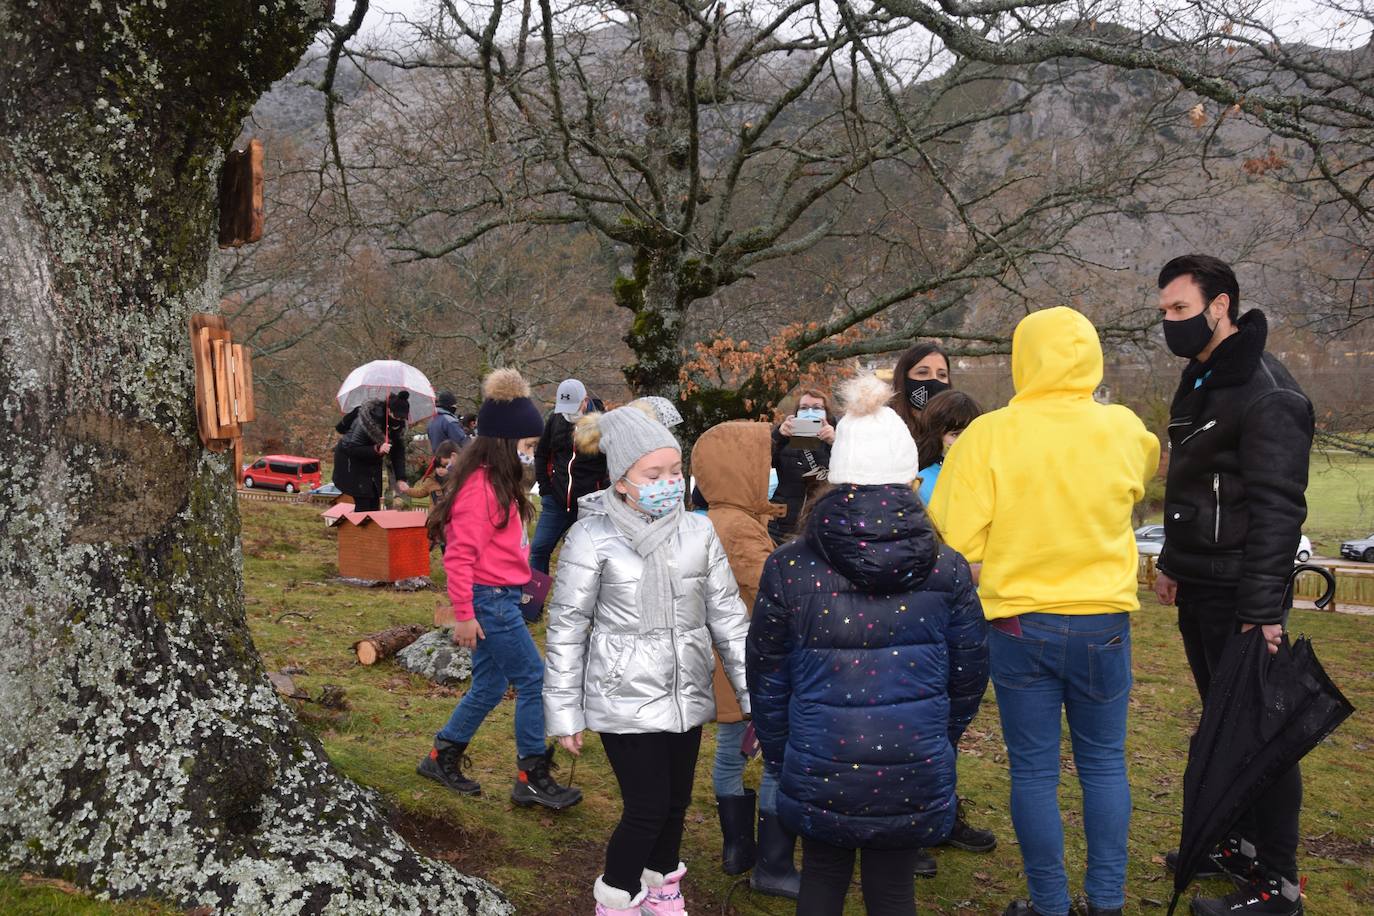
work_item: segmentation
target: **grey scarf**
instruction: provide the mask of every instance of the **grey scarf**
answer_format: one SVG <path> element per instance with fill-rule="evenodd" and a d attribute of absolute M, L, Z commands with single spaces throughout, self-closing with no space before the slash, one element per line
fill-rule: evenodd
<path fill-rule="evenodd" d="M 642 632 L 672 628 L 675 620 L 673 577 L 669 566 L 670 542 L 678 527 L 684 509 L 681 505 L 660 519 L 651 519 L 631 506 L 617 494 L 613 485 L 603 492 L 603 507 L 611 521 L 644 561 L 644 572 L 636 590 L 641 616 Z"/>

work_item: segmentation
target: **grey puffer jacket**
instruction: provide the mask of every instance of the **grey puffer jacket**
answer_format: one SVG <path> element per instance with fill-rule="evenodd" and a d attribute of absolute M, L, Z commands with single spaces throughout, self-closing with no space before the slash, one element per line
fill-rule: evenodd
<path fill-rule="evenodd" d="M 579 499 L 579 516 L 562 545 L 549 606 L 544 693 L 546 732 L 561 737 L 589 729 L 602 733 L 684 732 L 714 719 L 716 711 L 713 689 L 714 645 L 743 710 L 749 711 L 743 656 L 750 623 L 721 544 L 707 516 L 685 512 L 671 542 L 675 619 L 672 629 L 644 630 L 637 604 L 637 590 L 644 562 L 602 508 L 602 490 Z"/>

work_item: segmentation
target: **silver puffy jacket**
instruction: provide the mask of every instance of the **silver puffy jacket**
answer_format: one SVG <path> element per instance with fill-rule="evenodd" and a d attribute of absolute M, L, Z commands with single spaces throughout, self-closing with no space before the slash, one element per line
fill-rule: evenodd
<path fill-rule="evenodd" d="M 713 644 L 719 655 L 744 712 L 749 710 L 744 657 L 749 621 L 721 542 L 707 516 L 685 512 L 669 547 L 673 558 L 675 618 L 673 629 L 644 630 L 637 606 L 637 589 L 644 562 L 601 507 L 601 492 L 579 499 L 579 516 L 562 545 L 550 601 L 546 643 L 546 670 L 543 693 L 547 734 L 564 737 L 586 729 L 608 733 L 684 732 L 715 718 Z"/>

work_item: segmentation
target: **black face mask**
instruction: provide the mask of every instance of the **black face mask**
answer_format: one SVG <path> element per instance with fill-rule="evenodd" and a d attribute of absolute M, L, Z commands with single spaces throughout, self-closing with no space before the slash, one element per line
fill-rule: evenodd
<path fill-rule="evenodd" d="M 935 379 L 926 379 L 918 380 L 907 378 L 904 383 L 906 397 L 911 407 L 917 410 L 924 410 L 930 399 L 938 394 L 951 388 L 951 384 Z"/>
<path fill-rule="evenodd" d="M 1205 309 L 1197 315 L 1187 319 L 1175 321 L 1163 321 L 1163 328 L 1166 344 L 1172 353 L 1182 358 L 1193 359 L 1207 347 L 1215 333 L 1215 327 L 1209 324 L 1207 318 L 1209 310 Z"/>

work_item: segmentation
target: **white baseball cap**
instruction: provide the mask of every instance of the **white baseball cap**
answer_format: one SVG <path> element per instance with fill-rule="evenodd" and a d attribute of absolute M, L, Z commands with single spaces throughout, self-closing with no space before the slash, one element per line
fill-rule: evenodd
<path fill-rule="evenodd" d="M 570 379 L 562 381 L 558 387 L 554 411 L 566 416 L 578 415 L 581 411 L 583 402 L 586 398 L 586 389 L 583 383 L 576 379 Z"/>

